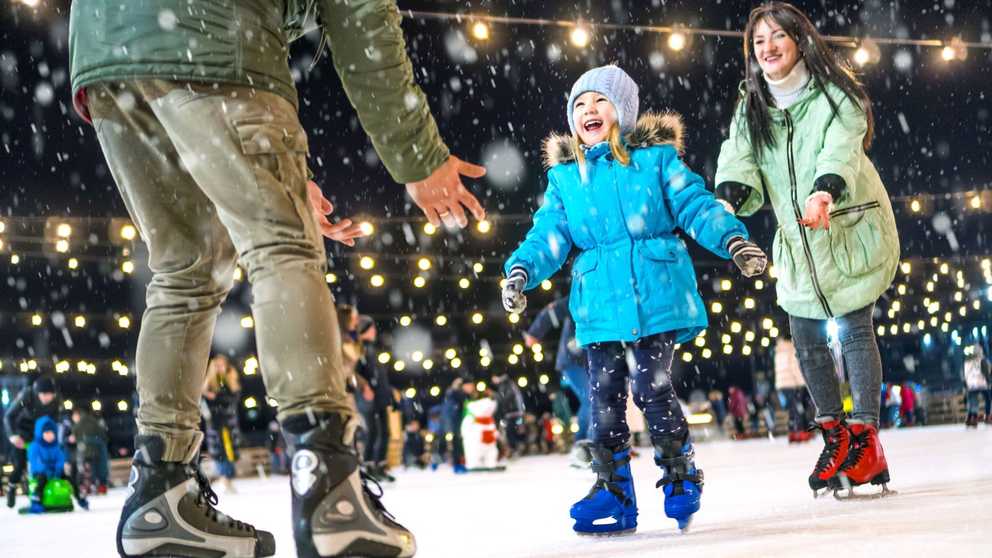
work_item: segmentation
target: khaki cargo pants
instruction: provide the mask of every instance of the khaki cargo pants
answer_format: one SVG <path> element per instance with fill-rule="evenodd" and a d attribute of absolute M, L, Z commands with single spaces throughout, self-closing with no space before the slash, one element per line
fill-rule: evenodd
<path fill-rule="evenodd" d="M 141 324 L 136 357 L 137 388 L 141 403 L 136 415 L 140 434 L 156 434 L 166 440 L 166 461 L 187 461 L 197 452 L 201 439 L 199 405 L 215 323 L 221 305 L 232 286 L 234 269 L 239 260 L 252 286 L 252 306 L 260 365 L 268 394 L 278 402 L 280 419 L 299 413 L 325 411 L 353 415 L 353 406 L 345 391 L 339 331 L 333 300 L 324 280 L 326 261 L 322 240 L 307 202 L 307 139 L 294 106 L 284 97 L 239 85 L 194 85 L 158 80 L 96 85 L 88 89 L 89 107 L 100 145 L 128 210 L 149 250 L 149 267 L 154 274 L 147 288 L 147 305 Z"/>

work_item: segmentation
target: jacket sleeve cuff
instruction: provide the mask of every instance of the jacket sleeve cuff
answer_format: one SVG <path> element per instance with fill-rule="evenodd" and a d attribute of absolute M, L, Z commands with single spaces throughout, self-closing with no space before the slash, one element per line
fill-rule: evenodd
<path fill-rule="evenodd" d="M 726 181 L 719 184 L 715 190 L 715 196 L 720 199 L 724 200 L 732 206 L 735 210 L 740 208 L 747 200 L 751 192 L 751 188 L 744 184 L 733 181 Z"/>
<path fill-rule="evenodd" d="M 512 278 L 519 277 L 523 278 L 525 285 L 528 281 L 529 275 L 525 268 L 521 266 L 515 266 L 511 268 L 507 278 Z"/>
<path fill-rule="evenodd" d="M 822 191 L 830 194 L 834 200 L 838 200 L 847 191 L 847 184 L 843 177 L 839 175 L 831 173 L 820 175 L 814 182 L 814 191 Z"/>

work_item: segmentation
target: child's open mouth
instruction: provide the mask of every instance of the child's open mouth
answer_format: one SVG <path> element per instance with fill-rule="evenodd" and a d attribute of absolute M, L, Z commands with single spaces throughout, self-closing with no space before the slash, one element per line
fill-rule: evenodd
<path fill-rule="evenodd" d="M 593 132 L 600 129 L 603 124 L 602 120 L 595 119 L 585 122 L 584 127 L 585 131 L 589 132 Z"/>

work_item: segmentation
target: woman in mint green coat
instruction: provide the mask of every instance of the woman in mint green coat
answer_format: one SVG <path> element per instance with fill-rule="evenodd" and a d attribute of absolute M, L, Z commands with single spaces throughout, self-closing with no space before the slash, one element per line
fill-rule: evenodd
<path fill-rule="evenodd" d="M 808 389 L 817 407 L 817 420 L 826 445 L 808 481 L 813 491 L 866 483 L 883 484 L 888 481 L 888 470 L 877 436 L 882 365 L 871 319 L 876 299 L 890 286 L 898 265 L 900 243 L 886 189 L 865 151 L 871 141 L 873 122 L 870 101 L 861 83 L 828 46 L 804 13 L 787 3 L 771 2 L 754 9 L 749 19 L 744 40 L 746 76 L 727 140 L 722 144 L 716 178 L 717 194 L 742 216 L 754 214 L 768 199 L 779 222 L 773 245 L 778 304 L 789 314 L 791 332 Z M 839 383 L 827 345 L 827 320 L 836 320 L 854 401 L 853 415 L 845 420 Z"/>

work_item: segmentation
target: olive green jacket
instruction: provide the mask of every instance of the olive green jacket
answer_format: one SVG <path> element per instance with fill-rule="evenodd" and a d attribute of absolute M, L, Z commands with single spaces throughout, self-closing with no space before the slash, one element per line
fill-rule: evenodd
<path fill-rule="evenodd" d="M 898 267 L 900 248 L 894 216 L 886 190 L 874 166 L 865 153 L 862 144 L 867 128 L 867 119 L 860 105 L 854 103 L 836 86 L 828 85 L 826 91 L 839 107 L 835 116 L 824 91 L 812 79 L 800 99 L 786 110 L 770 107 L 775 145 L 764 150 L 759 164 L 752 155 L 743 102 L 739 104 L 719 156 L 716 183 L 735 182 L 748 186 L 751 192 L 736 213 L 745 216 L 754 214 L 769 198 L 779 224 L 773 243 L 773 256 L 778 303 L 790 315 L 812 319 L 842 316 L 871 304 L 890 286 Z M 804 201 L 813 192 L 815 179 L 828 174 L 840 175 L 845 183 L 844 193 L 835 201 L 829 230 L 813 230 L 798 224 L 804 210 Z"/>
<path fill-rule="evenodd" d="M 76 0 L 71 4 L 69 37 L 71 77 L 74 98 L 89 85 L 100 82 L 151 79 L 163 79 L 186 82 L 239 84 L 275 92 L 298 106 L 297 94 L 289 64 L 289 43 L 303 35 L 306 30 L 320 26 L 331 51 L 334 66 L 364 128 L 394 181 L 405 183 L 425 179 L 447 159 L 449 154 L 429 109 L 425 95 L 415 82 L 400 24 L 401 19 L 394 0 Z"/>

